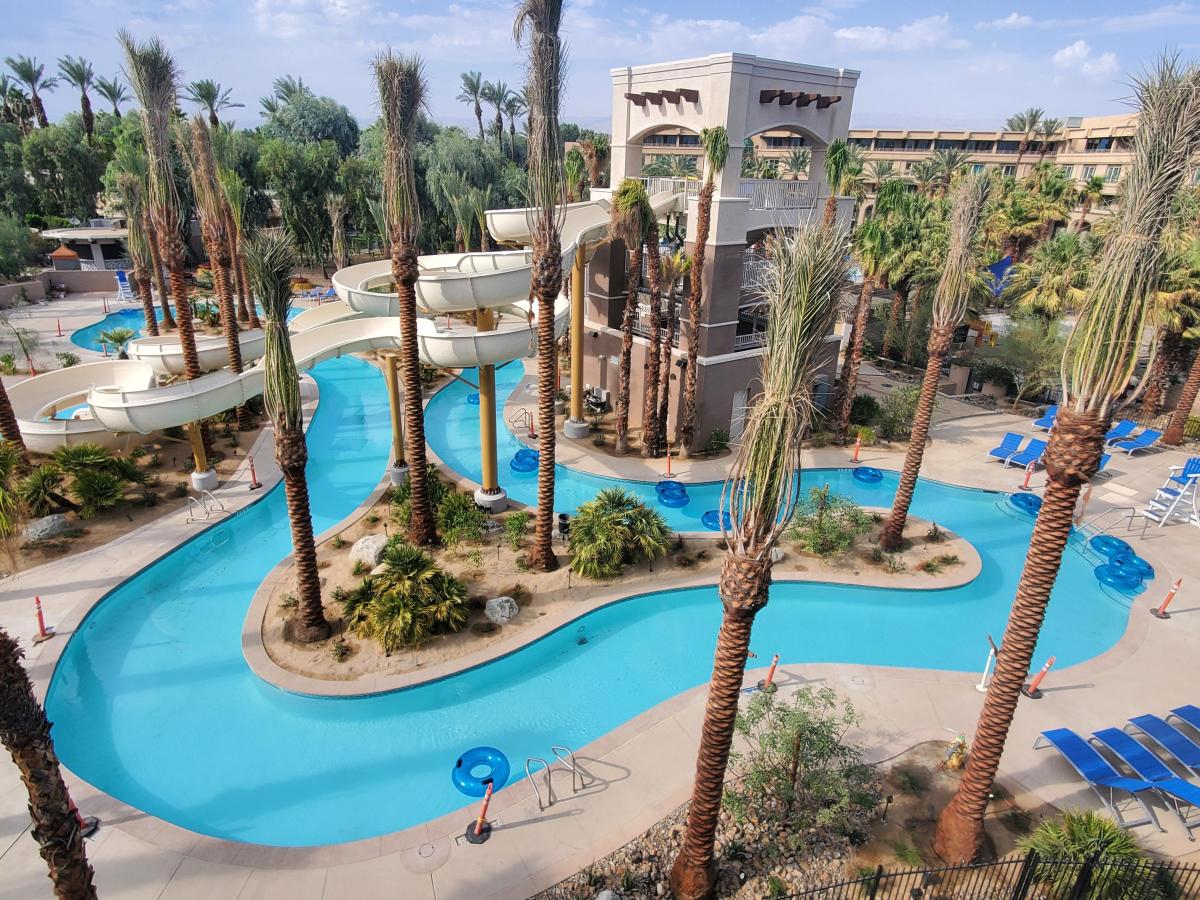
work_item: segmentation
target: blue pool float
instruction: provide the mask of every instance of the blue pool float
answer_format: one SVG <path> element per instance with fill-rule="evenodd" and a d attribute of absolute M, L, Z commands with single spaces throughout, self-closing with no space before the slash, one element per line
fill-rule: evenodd
<path fill-rule="evenodd" d="M 668 489 L 658 492 L 658 499 L 660 504 L 672 508 L 681 508 L 687 505 L 690 499 L 685 490 L 678 490 Z"/>
<path fill-rule="evenodd" d="M 487 746 L 479 746 L 466 751 L 456 762 L 451 774 L 452 781 L 457 789 L 467 796 L 480 797 L 485 795 L 488 783 L 492 783 L 494 792 L 504 787 L 510 775 L 510 765 L 505 755 L 498 749 Z M 487 768 L 487 774 L 480 776 L 473 774 L 474 770 L 482 766 Z"/>
<path fill-rule="evenodd" d="M 853 476 L 855 479 L 865 483 L 872 484 L 878 483 L 882 481 L 883 475 L 880 469 L 874 467 L 864 466 L 853 470 Z"/>
<path fill-rule="evenodd" d="M 473 392 L 466 395 L 466 402 L 470 405 L 480 405 L 480 396 L 478 392 Z"/>
<path fill-rule="evenodd" d="M 1097 553 L 1111 560 L 1114 556 L 1125 555 L 1131 556 L 1135 555 L 1131 547 L 1127 542 L 1107 534 L 1097 534 L 1089 540 L 1089 547 Z"/>
<path fill-rule="evenodd" d="M 1154 569 L 1146 560 L 1135 554 L 1117 554 L 1110 558 L 1110 563 L 1125 571 L 1135 574 L 1141 580 L 1154 579 Z"/>
<path fill-rule="evenodd" d="M 1009 495 L 1009 499 L 1013 506 L 1022 512 L 1032 516 L 1036 516 L 1042 505 L 1042 498 L 1035 494 L 1019 492 L 1016 492 Z"/>
<path fill-rule="evenodd" d="M 528 448 L 522 448 L 515 453 L 510 462 L 510 468 L 514 471 L 524 473 L 528 473 L 537 470 L 539 462 L 539 452 Z"/>
<path fill-rule="evenodd" d="M 708 530 L 719 531 L 723 528 L 727 529 L 731 528 L 731 520 L 730 515 L 726 512 L 713 509 L 705 512 L 701 518 L 701 522 Z"/>
<path fill-rule="evenodd" d="M 1096 577 L 1103 584 L 1122 590 L 1132 590 L 1138 588 L 1141 584 L 1141 578 L 1135 573 L 1110 563 L 1097 566 L 1094 571 Z"/>
<path fill-rule="evenodd" d="M 666 491 L 686 491 L 685 486 L 680 482 L 676 480 L 661 480 L 656 485 L 656 492 L 660 494 Z"/>

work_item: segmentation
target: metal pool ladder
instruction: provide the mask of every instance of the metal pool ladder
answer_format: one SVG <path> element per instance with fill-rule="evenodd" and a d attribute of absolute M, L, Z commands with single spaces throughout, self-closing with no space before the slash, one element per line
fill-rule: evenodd
<path fill-rule="evenodd" d="M 188 511 L 187 524 L 211 521 L 214 514 L 226 514 L 227 510 L 220 501 L 209 490 L 203 490 L 199 500 L 188 494 Z"/>
<path fill-rule="evenodd" d="M 551 776 L 552 766 L 542 757 L 530 757 L 526 759 L 525 770 L 527 778 L 534 790 L 538 801 L 539 811 L 543 811 L 552 806 L 555 801 Z M 552 745 L 551 750 L 557 761 L 562 763 L 572 774 L 572 794 L 576 794 L 586 786 L 583 774 L 577 765 L 572 749 L 559 745 Z M 545 774 L 547 798 L 544 802 L 531 768 L 532 763 L 541 763 Z"/>

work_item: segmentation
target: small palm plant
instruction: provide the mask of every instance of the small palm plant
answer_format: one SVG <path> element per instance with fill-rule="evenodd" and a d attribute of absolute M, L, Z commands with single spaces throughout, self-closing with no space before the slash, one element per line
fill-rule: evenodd
<path fill-rule="evenodd" d="M 1130 832 L 1110 819 L 1092 810 L 1080 811 L 1067 810 L 1060 819 L 1043 822 L 1030 834 L 1018 841 L 1021 850 L 1035 852 L 1041 859 L 1054 862 L 1036 867 L 1033 880 L 1055 896 L 1068 894 L 1077 879 L 1078 869 L 1061 864 L 1065 862 L 1085 863 L 1098 857 L 1101 861 L 1094 872 L 1088 896 L 1097 900 L 1121 900 L 1125 898 L 1170 896 L 1155 889 L 1153 876 L 1137 865 L 1146 860 Z"/>
<path fill-rule="evenodd" d="M 293 636 L 304 643 L 322 640 L 329 635 L 330 627 L 324 616 L 305 469 L 308 460 L 298 376 L 287 327 L 287 319 L 291 304 L 291 280 L 295 265 L 295 250 L 290 238 L 281 230 L 262 230 L 249 240 L 245 248 L 246 262 L 253 288 L 263 307 L 266 321 L 264 329 L 265 409 L 275 428 L 275 456 L 282 474 L 291 531 L 299 605 L 299 621 L 295 623 Z"/>
<path fill-rule="evenodd" d="M 662 558 L 670 549 L 670 531 L 661 514 L 645 505 L 631 493 L 621 488 L 608 488 L 601 491 L 595 499 L 581 505 L 572 520 L 568 540 L 572 558 L 571 569 L 585 577 L 600 579 L 617 577 L 625 565 Z"/>
<path fill-rule="evenodd" d="M 126 347 L 127 343 L 135 337 L 136 332 L 126 327 L 116 327 L 100 332 L 97 339 L 103 345 L 111 346 L 114 352 L 118 354 L 120 358 L 127 358 Z"/>

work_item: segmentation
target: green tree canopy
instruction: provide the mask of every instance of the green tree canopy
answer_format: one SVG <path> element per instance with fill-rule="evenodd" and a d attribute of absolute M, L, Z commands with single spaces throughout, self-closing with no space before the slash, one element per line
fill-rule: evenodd
<path fill-rule="evenodd" d="M 334 143 L 341 157 L 348 156 L 359 147 L 360 129 L 356 120 L 345 107 L 331 98 L 299 95 L 280 107 L 260 129 L 263 136 L 269 139 L 278 139 L 291 143 L 303 143 L 310 144 L 330 141 Z"/>
<path fill-rule="evenodd" d="M 102 188 L 102 176 L 112 152 L 113 118 L 105 113 L 97 116 L 95 138 L 91 144 L 86 141 L 80 115 L 72 113 L 59 122 L 33 132 L 24 139 L 22 150 L 22 162 L 34 191 L 34 208 L 27 212 L 85 219 L 95 215 L 97 198 Z"/>
<path fill-rule="evenodd" d="M 260 165 L 268 186 L 274 191 L 285 226 L 303 252 L 312 259 L 322 259 L 331 229 L 324 205 L 325 194 L 336 187 L 338 169 L 341 161 L 338 146 L 332 140 L 313 143 L 295 143 L 276 138 L 268 140 L 262 145 Z"/>

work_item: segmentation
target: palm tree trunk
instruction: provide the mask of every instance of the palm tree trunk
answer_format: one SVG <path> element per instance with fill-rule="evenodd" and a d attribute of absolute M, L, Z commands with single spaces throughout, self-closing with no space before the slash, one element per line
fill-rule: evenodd
<path fill-rule="evenodd" d="M 299 615 L 293 630 L 293 638 L 305 643 L 322 640 L 329 636 L 330 627 L 324 615 L 307 485 L 305 473 L 308 455 L 304 433 L 287 430 L 276 432 L 276 457 L 283 479 L 293 546 Z"/>
<path fill-rule="evenodd" d="M 148 335 L 156 337 L 160 335 L 154 304 L 149 273 L 144 266 L 135 264 L 133 271 L 133 279 L 136 291 L 142 304 L 146 330 Z"/>
<path fill-rule="evenodd" d="M 720 579 L 719 591 L 724 609 L 723 621 L 719 632 L 697 759 L 697 772 L 688 813 L 684 841 L 671 872 L 670 881 L 674 896 L 680 900 L 698 900 L 712 896 L 716 881 L 714 842 L 750 639 L 755 616 L 767 603 L 771 572 L 771 561 L 731 555 L 726 557 Z"/>
<path fill-rule="evenodd" d="M 479 140 L 482 145 L 485 139 L 481 105 L 476 101 L 474 108 L 475 115 L 477 119 L 479 135 Z"/>
<path fill-rule="evenodd" d="M 222 256 L 215 256 L 210 248 L 209 256 L 213 263 L 214 284 L 220 306 L 222 330 L 225 339 L 230 370 L 237 374 L 242 374 L 243 364 L 240 347 L 240 332 L 237 322 L 230 273 L 230 260 Z M 239 431 L 248 431 L 253 429 L 255 425 L 254 418 L 248 406 L 244 404 L 236 408 L 237 427 Z"/>
<path fill-rule="evenodd" d="M 248 323 L 250 318 L 246 303 L 246 286 L 239 262 L 240 249 L 237 228 L 230 205 L 227 201 L 222 204 L 225 233 L 227 237 L 227 252 L 229 256 L 229 271 L 231 283 L 236 291 L 237 301 L 237 320 L 242 323 Z"/>
<path fill-rule="evenodd" d="M 55 896 L 61 900 L 94 900 L 97 895 L 78 820 L 54 749 L 48 720 L 34 693 L 27 673 L 21 662 L 23 653 L 16 640 L 0 629 L 0 738 L 17 766 L 29 797 L 28 811 L 32 822 L 31 833 L 48 868 Z"/>
<path fill-rule="evenodd" d="M 884 333 L 881 351 L 881 357 L 890 358 L 891 342 L 899 323 L 902 319 L 907 303 L 907 289 L 897 289 L 890 309 L 888 325 Z"/>
<path fill-rule="evenodd" d="M 535 246 L 543 249 L 535 255 L 534 288 L 538 305 L 537 331 L 538 335 L 538 501 L 533 542 L 527 560 L 532 569 L 547 572 L 554 570 L 559 566 L 552 547 L 554 516 L 555 456 L 556 427 L 555 412 L 558 361 L 554 336 L 554 307 L 563 279 L 560 240 L 556 230 L 549 228 L 548 233 L 536 235 Z"/>
<path fill-rule="evenodd" d="M 684 458 L 689 458 L 694 443 L 697 414 L 697 395 L 699 331 L 703 294 L 703 274 L 711 221 L 711 209 L 715 185 L 710 177 L 701 189 L 698 200 L 697 229 L 692 264 L 690 269 L 689 316 L 689 328 L 687 354 L 687 364 L 685 372 L 683 421 L 679 431 L 680 454 Z"/>
<path fill-rule="evenodd" d="M 1085 195 L 1082 200 L 1081 204 L 1079 217 L 1076 221 L 1074 230 L 1079 234 L 1083 231 L 1086 221 L 1086 217 L 1090 212 L 1092 205 L 1092 199 L 1090 195 Z"/>
<path fill-rule="evenodd" d="M 87 142 L 90 144 L 93 142 L 94 126 L 94 117 L 89 97 L 85 91 L 81 95 L 81 115 Z"/>
<path fill-rule="evenodd" d="M 1164 436 L 1163 440 L 1167 445 L 1177 446 L 1182 443 L 1185 429 L 1193 407 L 1200 391 L 1200 352 L 1197 352 L 1181 395 Z"/>
<path fill-rule="evenodd" d="M 49 124 L 44 105 L 39 94 L 32 91 L 32 103 L 37 122 L 40 129 L 48 128 Z"/>
<path fill-rule="evenodd" d="M 400 362 L 404 389 L 406 454 L 409 465 L 410 501 L 409 542 L 416 546 L 432 545 L 437 541 L 436 525 L 429 498 L 419 354 L 418 350 L 415 287 L 419 274 L 416 248 L 398 232 L 392 239 L 391 267 L 398 294 L 400 335 Z"/>
<path fill-rule="evenodd" d="M 647 236 L 646 257 L 650 288 L 650 334 L 644 369 L 644 394 L 641 456 L 649 458 L 658 456 L 661 451 L 658 444 L 658 406 L 659 368 L 661 349 L 661 305 L 660 252 L 656 225 L 653 233 Z"/>
<path fill-rule="evenodd" d="M 949 864 L 968 863 L 977 855 L 983 836 L 983 818 L 1021 690 L 1027 677 L 1052 590 L 1067 543 L 1080 490 L 1097 469 L 1108 424 L 1095 415 L 1060 409 L 1044 458 L 1048 480 L 997 661 L 994 677 L 987 691 L 965 771 L 955 795 L 940 815 L 933 845 L 938 855 Z"/>
<path fill-rule="evenodd" d="M 628 430 L 631 364 L 633 337 L 633 326 L 636 316 L 643 248 L 639 245 L 629 251 L 630 263 L 627 279 L 627 293 L 622 322 L 622 342 L 620 355 L 618 392 L 616 408 L 616 453 L 621 454 L 628 452 L 629 445 Z"/>
<path fill-rule="evenodd" d="M 1151 415 L 1157 414 L 1164 392 L 1164 382 L 1181 340 L 1181 333 L 1165 328 L 1161 328 L 1157 336 L 1159 348 L 1150 371 L 1146 376 L 1146 387 L 1141 399 L 1142 412 Z"/>
<path fill-rule="evenodd" d="M 856 308 L 856 313 L 851 335 L 841 373 L 840 408 L 836 431 L 839 441 L 845 441 L 848 433 L 850 415 L 856 392 L 857 378 L 861 363 L 866 328 L 871 307 L 870 301 L 874 285 L 874 277 L 865 276 Z"/>
<path fill-rule="evenodd" d="M 660 396 L 658 418 L 659 444 L 666 452 L 670 452 L 667 440 L 667 427 L 669 415 L 670 383 L 672 353 L 678 321 L 673 291 L 668 297 L 667 316 L 667 329 L 661 350 L 660 373 Z"/>
<path fill-rule="evenodd" d="M 160 300 L 160 304 L 163 312 L 162 328 L 167 331 L 175 329 L 177 325 L 172 313 L 168 298 L 168 286 L 165 279 L 163 265 L 159 243 L 155 238 L 155 234 L 150 213 L 148 209 L 144 213 L 144 226 L 150 248 L 151 262 L 151 271 Z"/>
<path fill-rule="evenodd" d="M 237 243 L 234 255 L 238 272 L 239 292 L 243 297 L 248 313 L 248 324 L 251 329 L 258 329 L 262 327 L 257 312 L 257 308 L 246 269 L 244 256 L 241 252 L 240 239 L 236 239 Z"/>
<path fill-rule="evenodd" d="M 168 254 L 168 279 L 170 296 L 178 316 L 177 323 L 182 353 L 184 361 L 185 378 L 191 381 L 202 374 L 199 364 L 195 341 L 194 325 L 182 261 L 182 256 L 176 257 L 172 254 Z"/>
<path fill-rule="evenodd" d="M 823 216 L 823 224 L 827 227 L 833 227 L 836 221 L 837 203 L 834 187 L 830 185 L 830 194 L 826 201 Z"/>
<path fill-rule="evenodd" d="M 19 428 L 17 419 L 6 390 L 0 378 L 0 437 L 17 447 L 24 459 L 28 452 Z"/>
<path fill-rule="evenodd" d="M 928 342 L 929 355 L 900 480 L 894 499 L 891 513 L 880 534 L 879 543 L 885 550 L 894 551 L 901 547 L 903 533 L 921 465 L 932 416 L 936 403 L 937 388 L 941 377 L 941 366 L 948 350 L 953 328 L 946 327 L 933 331 Z"/>
<path fill-rule="evenodd" d="M 911 364 L 915 352 L 917 332 L 916 326 L 919 314 L 921 310 L 921 299 L 922 287 L 918 286 L 916 293 L 912 315 L 909 320 L 908 332 L 906 336 L 906 341 L 903 355 L 903 359 L 906 364 Z"/>

